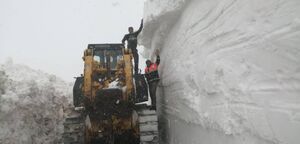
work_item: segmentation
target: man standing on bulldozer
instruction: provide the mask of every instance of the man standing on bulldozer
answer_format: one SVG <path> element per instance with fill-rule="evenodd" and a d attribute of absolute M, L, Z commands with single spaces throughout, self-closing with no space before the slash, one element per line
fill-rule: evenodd
<path fill-rule="evenodd" d="M 151 60 L 147 60 L 146 62 L 145 75 L 146 76 L 149 87 L 149 91 L 151 99 L 152 106 L 151 107 L 152 110 L 156 110 L 156 90 L 158 85 L 159 79 L 160 81 L 158 70 L 158 66 L 160 62 L 160 59 L 159 52 L 157 49 L 155 53 L 156 55 L 156 62 L 154 63 L 151 62 Z"/>
<path fill-rule="evenodd" d="M 134 68 L 135 74 L 138 74 L 138 68 L 139 70 L 138 66 L 139 58 L 137 47 L 137 37 L 142 30 L 143 28 L 143 19 L 141 21 L 140 28 L 135 33 L 133 27 L 129 27 L 128 29 L 129 33 L 125 35 L 123 39 L 122 40 L 123 45 L 125 45 L 125 41 L 127 40 L 127 48 L 130 48 L 132 52 L 134 59 L 135 66 Z"/>

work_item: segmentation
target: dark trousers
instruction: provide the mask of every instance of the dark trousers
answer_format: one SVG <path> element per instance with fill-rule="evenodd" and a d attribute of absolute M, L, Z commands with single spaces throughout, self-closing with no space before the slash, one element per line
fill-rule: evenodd
<path fill-rule="evenodd" d="M 138 74 L 138 68 L 139 70 L 138 66 L 139 62 L 139 58 L 138 51 L 137 50 L 133 50 L 132 53 L 133 53 L 134 63 L 134 68 L 135 74 Z"/>
<path fill-rule="evenodd" d="M 138 70 L 139 70 L 138 66 L 139 60 L 138 50 L 135 48 L 138 46 L 132 46 L 132 48 L 131 48 L 134 60 L 134 70 L 135 74 L 138 74 Z"/>
<path fill-rule="evenodd" d="M 156 91 L 158 84 L 159 80 L 153 80 L 155 81 L 148 82 L 150 95 L 151 99 L 152 106 L 156 107 Z"/>

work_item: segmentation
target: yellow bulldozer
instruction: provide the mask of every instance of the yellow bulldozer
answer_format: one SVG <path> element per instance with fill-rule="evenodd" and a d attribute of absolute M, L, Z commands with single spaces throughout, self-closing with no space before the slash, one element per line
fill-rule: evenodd
<path fill-rule="evenodd" d="M 83 55 L 84 67 L 83 75 L 77 77 L 73 89 L 73 107 L 69 109 L 64 122 L 64 127 L 63 142 L 66 144 L 158 144 L 159 139 L 158 134 L 158 125 L 156 111 L 150 109 L 144 104 L 139 104 L 148 100 L 148 90 L 145 78 L 142 74 L 133 74 L 132 54 L 130 50 L 124 48 L 123 44 L 89 44 Z"/>

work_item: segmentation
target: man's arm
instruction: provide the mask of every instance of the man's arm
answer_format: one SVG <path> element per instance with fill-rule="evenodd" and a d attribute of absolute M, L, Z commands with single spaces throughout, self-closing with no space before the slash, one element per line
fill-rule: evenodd
<path fill-rule="evenodd" d="M 160 57 L 161 56 L 157 55 L 156 62 L 157 65 L 161 64 L 160 63 Z"/>
<path fill-rule="evenodd" d="M 136 30 L 136 35 L 137 35 L 142 31 L 143 27 L 143 20 L 142 18 L 140 26 L 138 30 L 137 32 Z"/>
<path fill-rule="evenodd" d="M 156 64 L 159 65 L 160 64 L 160 60 L 159 51 L 160 50 L 156 49 L 155 53 L 157 57 L 156 60 Z"/>
<path fill-rule="evenodd" d="M 128 40 L 128 35 L 127 34 L 123 37 L 122 42 L 123 46 L 124 45 L 126 40 Z"/>

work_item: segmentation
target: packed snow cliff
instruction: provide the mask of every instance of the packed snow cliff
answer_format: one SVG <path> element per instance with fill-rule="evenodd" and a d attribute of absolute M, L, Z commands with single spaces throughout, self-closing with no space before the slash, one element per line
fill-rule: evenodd
<path fill-rule="evenodd" d="M 62 143 L 61 138 L 63 131 L 63 108 L 67 106 L 70 101 L 71 86 L 53 75 L 51 75 L 35 70 L 23 65 L 13 64 L 12 61 L 8 61 L 7 63 L 0 65 L 0 137 L 0 144 L 45 144 Z"/>
<path fill-rule="evenodd" d="M 172 144 L 216 144 L 220 143 L 237 144 L 298 144 L 300 140 L 300 22 L 300 0 L 253 0 L 249 1 L 229 0 L 147 0 L 145 4 L 145 10 L 144 14 L 145 24 L 141 40 L 141 44 L 145 45 L 147 57 L 153 58 L 154 49 L 160 49 L 161 60 L 160 71 L 161 81 L 158 98 L 159 102 L 160 121 L 163 126 L 162 135 L 162 142 Z"/>

